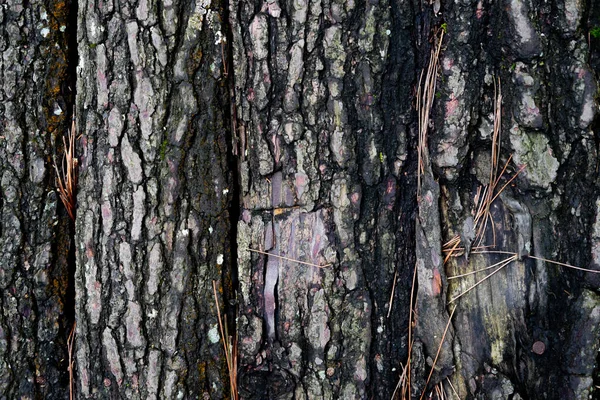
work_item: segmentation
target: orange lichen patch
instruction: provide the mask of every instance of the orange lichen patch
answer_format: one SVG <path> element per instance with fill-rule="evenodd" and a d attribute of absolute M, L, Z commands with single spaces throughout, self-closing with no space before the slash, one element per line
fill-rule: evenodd
<path fill-rule="evenodd" d="M 198 362 L 198 367 L 197 365 L 198 371 L 199 381 L 202 382 L 206 382 L 207 378 L 206 369 L 206 362 Z"/>
<path fill-rule="evenodd" d="M 70 8 L 66 1 L 60 0 L 56 0 L 58 1 L 50 2 L 50 8 L 52 15 L 57 23 L 66 23 L 70 10 Z"/>

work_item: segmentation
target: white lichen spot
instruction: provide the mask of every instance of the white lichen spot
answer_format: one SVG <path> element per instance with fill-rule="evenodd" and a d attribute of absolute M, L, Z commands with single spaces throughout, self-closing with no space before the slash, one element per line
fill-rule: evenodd
<path fill-rule="evenodd" d="M 153 319 L 157 317 L 158 313 L 156 309 L 153 309 L 147 314 L 150 319 Z"/>
<path fill-rule="evenodd" d="M 64 32 L 66 31 L 66 27 L 65 25 L 61 25 L 59 29 L 61 31 L 59 32 Z"/>
<path fill-rule="evenodd" d="M 222 193 L 224 194 L 222 195 L 227 195 L 229 191 L 226 187 L 225 189 L 223 189 Z"/>
<path fill-rule="evenodd" d="M 390 36 L 391 34 L 391 30 L 387 29 L 385 33 L 386 33 L 387 36 Z"/>
<path fill-rule="evenodd" d="M 53 114 L 57 116 L 61 115 L 63 110 L 62 109 L 58 104 L 55 104 L 55 107 L 53 111 Z"/>
<path fill-rule="evenodd" d="M 222 33 L 221 31 L 216 31 L 215 36 L 215 45 L 224 44 L 226 43 L 226 38 Z"/>
<path fill-rule="evenodd" d="M 378 354 L 375 358 L 375 363 L 378 371 L 381 372 L 384 370 L 383 357 L 382 355 Z"/>
<path fill-rule="evenodd" d="M 498 362 L 502 361 L 502 358 L 504 353 L 505 347 L 505 343 L 500 338 L 499 340 L 495 340 L 492 342 L 491 349 L 491 355 L 493 362 L 497 363 Z"/>
<path fill-rule="evenodd" d="M 380 325 L 377 329 L 377 331 L 378 333 L 382 333 L 384 330 L 383 326 Z"/>
<path fill-rule="evenodd" d="M 216 324 L 209 330 L 208 335 L 209 341 L 214 344 L 219 342 L 220 338 L 219 336 L 219 332 Z"/>
<path fill-rule="evenodd" d="M 222 265 L 224 261 L 224 257 L 223 254 L 219 254 L 217 257 L 217 265 Z"/>
<path fill-rule="evenodd" d="M 40 32 L 41 34 L 44 38 L 48 36 L 50 32 L 50 31 L 47 27 L 43 27 L 45 28 L 42 28 Z"/>
<path fill-rule="evenodd" d="M 213 227 L 211 226 L 209 226 L 208 230 L 210 235 L 211 234 L 213 233 Z"/>
<path fill-rule="evenodd" d="M 210 14 L 210 10 L 206 10 L 210 6 L 211 0 L 202 0 L 197 3 L 194 12 L 190 17 L 188 21 L 188 27 L 186 31 L 186 35 L 189 36 L 193 30 L 200 31 L 202 30 L 202 24 L 204 20 L 204 15 Z"/>

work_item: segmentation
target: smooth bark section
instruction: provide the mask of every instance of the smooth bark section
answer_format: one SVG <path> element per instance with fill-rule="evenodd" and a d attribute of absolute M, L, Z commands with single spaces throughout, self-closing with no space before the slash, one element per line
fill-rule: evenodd
<path fill-rule="evenodd" d="M 68 381 L 66 343 L 68 332 L 66 295 L 68 282 L 69 222 L 56 194 L 52 159 L 60 159 L 63 135 L 67 129 L 70 96 L 67 71 L 69 23 L 69 2 L 56 1 L 44 2 L 39 1 L 23 2 L 10 0 L 0 6 L 0 300 L 0 392 L 4 398 L 68 398 Z"/>
<path fill-rule="evenodd" d="M 229 388 L 212 284 L 215 279 L 223 294 L 231 293 L 231 276 L 226 272 L 231 265 L 229 207 L 233 193 L 228 161 L 229 112 L 227 82 L 224 66 L 224 15 L 219 2 L 187 1 L 91 2 L 79 4 L 78 126 L 81 134 L 81 161 L 76 238 L 77 248 L 77 387 L 80 398 L 226 398 Z"/>

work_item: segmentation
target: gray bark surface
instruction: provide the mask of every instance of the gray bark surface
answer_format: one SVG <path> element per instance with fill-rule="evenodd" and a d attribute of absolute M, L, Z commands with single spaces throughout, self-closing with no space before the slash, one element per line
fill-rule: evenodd
<path fill-rule="evenodd" d="M 418 275 L 412 395 L 421 395 L 450 313 L 449 301 L 482 278 L 481 274 L 450 283 L 445 277 L 483 268 L 502 259 L 497 253 L 456 258 L 445 264 L 441 245 L 459 233 L 466 241 L 476 190 L 488 182 L 493 122 L 494 80 L 502 82 L 503 94 L 500 156 L 501 168 L 512 153 L 513 159 L 501 181 L 502 185 L 524 164 L 527 168 L 494 202 L 491 209 L 497 250 L 517 253 L 519 259 L 461 298 L 443 345 L 428 390 L 447 377 L 461 398 L 586 398 L 591 391 L 599 337 L 594 325 L 597 312 L 597 278 L 527 257 L 540 257 L 593 269 L 597 263 L 597 144 L 593 129 L 597 108 L 597 78 L 589 64 L 588 4 L 566 1 L 548 6 L 539 2 L 450 3 L 439 9 L 411 2 L 231 2 L 234 38 L 234 70 L 240 139 L 242 216 L 238 226 L 238 262 L 240 285 L 241 394 L 248 398 L 390 398 L 406 356 L 410 277 L 416 261 Z M 415 186 L 417 117 L 412 104 L 421 69 L 426 67 L 433 34 L 443 23 L 446 30 L 428 141 L 431 158 L 418 203 Z M 399 280 L 391 316 L 387 315 L 395 270 Z M 319 269 L 289 259 L 333 266 Z M 491 222 L 483 244 L 490 244 L 493 237 Z"/>
<path fill-rule="evenodd" d="M 73 317 L 76 321 L 75 374 L 76 398 L 118 399 L 225 398 L 232 396 L 217 315 L 219 311 L 237 342 L 239 396 L 245 399 L 391 399 L 410 355 L 411 391 L 403 398 L 438 397 L 469 399 L 588 399 L 600 383 L 597 365 L 600 342 L 600 276 L 544 260 L 600 271 L 599 133 L 600 7 L 597 2 L 520 0 L 453 2 L 397 0 L 85 1 L 79 3 L 10 1 L 0 7 L 0 398 L 67 398 L 69 389 L 66 339 Z M 455 277 L 496 264 L 510 254 L 481 252 L 475 237 L 476 192 L 489 183 L 497 86 L 502 89 L 500 153 L 498 189 L 509 183 L 493 201 L 482 245 L 515 255 L 516 260 L 500 269 Z M 56 194 L 52 158 L 59 157 L 72 107 L 76 113 L 79 169 L 76 222 L 72 226 Z M 423 162 L 418 166 L 418 86 L 443 29 L 443 38 Z M 447 259 L 447 242 L 457 236 L 465 250 Z M 76 33 L 77 55 L 68 54 L 68 39 Z M 68 88 L 76 78 L 76 100 L 71 99 Z M 220 309 L 214 304 L 213 281 L 218 289 Z"/>
<path fill-rule="evenodd" d="M 70 245 L 69 222 L 55 191 L 53 158 L 60 159 L 63 135 L 68 125 L 68 104 L 72 104 L 72 95 L 68 89 L 68 8 L 64 1 L 37 1 L 25 2 L 9 0 L 0 4 L 0 286 L 0 397 L 4 399 L 68 398 L 67 346 L 66 341 L 72 319 L 67 316 L 68 256 Z"/>
<path fill-rule="evenodd" d="M 441 59 L 440 100 L 436 105 L 430 145 L 433 165 L 440 182 L 444 241 L 465 232 L 465 226 L 475 207 L 473 198 L 477 187 L 487 183 L 490 163 L 494 91 L 492 75 L 501 80 L 503 93 L 500 165 L 505 165 L 509 155 L 513 157 L 503 183 L 525 164 L 525 169 L 493 204 L 491 210 L 496 249 L 518 253 L 518 259 L 459 300 L 454 322 L 453 361 L 438 365 L 440 369 L 455 366 L 450 378 L 461 397 L 505 398 L 518 395 L 524 398 L 587 398 L 593 389 L 592 383 L 599 341 L 598 329 L 592 327 L 597 319 L 600 302 L 597 292 L 599 276 L 561 267 L 526 256 L 541 257 L 585 268 L 598 269 L 598 168 L 597 121 L 595 133 L 592 124 L 597 118 L 597 77 L 589 64 L 590 44 L 586 26 L 587 7 L 582 3 L 566 1 L 553 4 L 510 1 L 490 6 L 480 3 L 476 8 L 455 4 L 446 11 L 448 35 Z M 458 257 L 447 264 L 446 273 L 453 275 L 487 267 L 508 256 L 498 254 L 472 254 L 469 259 Z M 448 298 L 455 297 L 486 274 L 478 274 L 451 283 Z M 485 244 L 494 243 L 491 225 L 487 232 Z"/>
<path fill-rule="evenodd" d="M 238 268 L 239 278 L 240 394 L 245 398 L 389 398 L 396 383 L 398 361 L 406 357 L 407 317 L 405 313 L 414 254 L 414 212 L 413 181 L 403 176 L 407 153 L 407 133 L 412 116 L 410 96 L 414 77 L 414 56 L 410 36 L 411 13 L 387 2 L 258 2 L 230 2 L 234 42 L 233 58 L 238 120 L 242 214 L 238 227 Z M 399 282 L 392 317 L 387 319 L 392 281 L 397 270 Z M 332 263 L 330 267 L 320 268 L 283 259 L 279 256 L 320 265 Z M 389 42 L 392 35 L 398 39 L 397 46 Z M 269 252 L 268 257 L 247 249 Z"/>
<path fill-rule="evenodd" d="M 230 229 L 228 210 L 233 182 L 227 165 L 228 95 L 224 72 L 221 38 L 225 35 L 223 11 L 216 2 L 190 1 L 173 3 L 137 2 L 88 2 L 79 3 L 78 30 L 79 57 L 77 96 L 78 125 L 81 136 L 78 211 L 76 227 L 77 259 L 76 292 L 78 395 L 82 398 L 225 398 L 227 386 L 212 281 L 230 292 L 232 276 L 226 275 L 224 267 L 231 264 Z"/>

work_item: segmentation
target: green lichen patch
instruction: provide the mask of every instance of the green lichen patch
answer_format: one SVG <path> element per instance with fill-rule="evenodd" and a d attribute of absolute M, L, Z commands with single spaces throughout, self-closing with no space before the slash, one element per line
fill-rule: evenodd
<path fill-rule="evenodd" d="M 548 140 L 543 134 L 537 133 L 526 133 L 515 126 L 511 129 L 510 140 L 514 153 L 514 159 L 517 165 L 526 165 L 524 175 L 528 180 L 531 185 L 546 189 L 556 180 L 559 163 L 554 156 Z"/>

